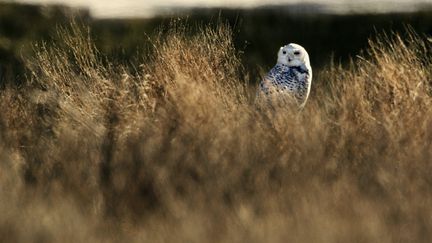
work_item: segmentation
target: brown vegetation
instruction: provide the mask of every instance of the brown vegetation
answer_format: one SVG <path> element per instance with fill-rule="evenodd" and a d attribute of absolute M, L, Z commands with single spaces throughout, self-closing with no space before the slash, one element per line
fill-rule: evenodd
<path fill-rule="evenodd" d="M 429 242 L 432 238 L 432 117 L 431 94 L 432 66 L 428 44 L 414 34 L 403 40 L 397 35 L 372 41 L 369 50 L 348 67 L 331 66 L 315 75 L 309 101 L 301 112 L 284 108 L 268 111 L 259 108 L 253 103 L 254 91 L 249 92 L 239 55 L 232 45 L 230 30 L 224 24 L 215 29 L 203 28 L 201 34 L 190 36 L 186 27 L 174 25 L 167 33 L 156 37 L 152 52 L 136 73 L 111 63 L 97 51 L 86 33 L 76 27 L 59 30 L 60 42 L 39 46 L 34 60 L 28 61 L 32 74 L 28 85 L 18 88 L 9 87 L 1 91 L 0 138 L 0 242 L 397 242 Z"/>

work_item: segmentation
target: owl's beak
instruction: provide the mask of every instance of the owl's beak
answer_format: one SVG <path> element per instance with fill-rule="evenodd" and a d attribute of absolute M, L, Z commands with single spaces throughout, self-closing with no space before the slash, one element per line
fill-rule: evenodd
<path fill-rule="evenodd" d="M 288 62 L 291 62 L 293 60 L 290 58 L 288 58 Z"/>

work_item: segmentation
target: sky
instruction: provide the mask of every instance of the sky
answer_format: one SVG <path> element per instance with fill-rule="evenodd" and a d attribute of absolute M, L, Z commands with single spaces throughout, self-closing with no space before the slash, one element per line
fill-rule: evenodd
<path fill-rule="evenodd" d="M 93 16 L 99 18 L 113 18 L 136 17 L 150 17 L 163 11 L 174 10 L 179 7 L 236 7 L 251 8 L 266 5 L 289 4 L 307 3 L 312 4 L 322 4 L 324 8 L 330 12 L 342 13 L 351 11 L 358 12 L 390 12 L 413 11 L 418 9 L 419 4 L 426 4 L 432 6 L 432 0 L 302 0 L 211 0 L 8 0 L 14 2 L 20 2 L 42 4 L 62 4 L 75 7 L 83 7 L 88 8 Z"/>

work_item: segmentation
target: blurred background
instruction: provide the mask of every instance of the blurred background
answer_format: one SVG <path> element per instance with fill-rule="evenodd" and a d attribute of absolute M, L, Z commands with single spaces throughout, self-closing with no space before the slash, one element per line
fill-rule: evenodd
<path fill-rule="evenodd" d="M 104 0 L 19 0 L 17 1 L 0 1 L 0 81 L 13 80 L 18 83 L 25 78 L 26 69 L 23 60 L 31 56 L 34 44 L 44 41 L 49 42 L 59 25 L 67 25 L 71 17 L 76 17 L 91 28 L 95 43 L 101 52 L 119 62 L 135 66 L 147 49 L 148 39 L 164 26 L 168 26 L 171 20 L 177 18 L 184 19 L 193 29 L 201 24 L 215 24 L 219 21 L 226 22 L 233 28 L 236 48 L 242 53 L 244 65 L 251 74 L 257 74 L 261 68 L 265 70 L 274 65 L 278 48 L 282 45 L 293 42 L 303 45 L 308 51 L 311 57 L 312 66 L 317 70 L 333 61 L 337 63 L 345 64 L 368 46 L 368 39 L 374 37 L 378 34 L 395 32 L 404 33 L 408 26 L 421 35 L 432 35 L 432 0 L 378 0 L 374 1 L 332 0 L 299 1 L 293 0 L 234 0 L 230 1 L 216 0 L 185 0 L 181 1 L 169 0 L 130 0 L 124 1 Z"/>

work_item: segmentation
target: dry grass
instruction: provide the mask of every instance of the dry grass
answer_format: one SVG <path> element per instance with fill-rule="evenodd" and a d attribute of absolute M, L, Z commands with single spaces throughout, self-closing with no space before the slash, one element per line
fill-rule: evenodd
<path fill-rule="evenodd" d="M 230 29 L 223 25 L 215 28 L 203 28 L 200 34 L 191 36 L 183 25 L 173 25 L 168 33 L 155 37 L 153 50 L 136 74 L 111 63 L 96 50 L 86 32 L 77 27 L 59 30 L 59 42 L 39 46 L 34 59 L 28 62 L 33 73 L 29 86 L 1 90 L 0 139 L 0 242 L 430 242 L 432 238 L 432 115 L 431 96 L 432 66 L 428 44 L 413 33 L 404 39 L 397 35 L 372 41 L 370 49 L 347 68 L 332 66 L 316 74 L 310 99 L 302 112 L 282 108 L 270 111 L 259 109 L 251 97 L 239 56 L 232 43 Z"/>

